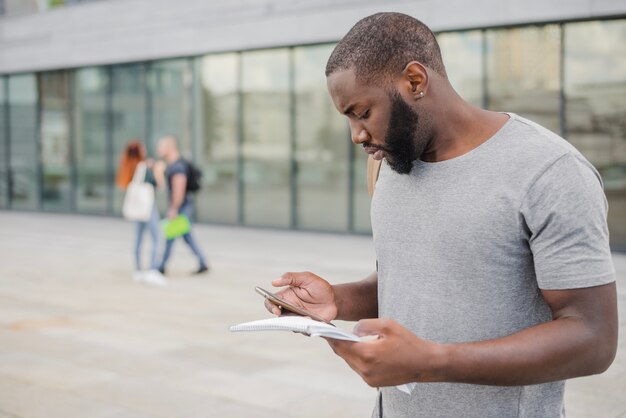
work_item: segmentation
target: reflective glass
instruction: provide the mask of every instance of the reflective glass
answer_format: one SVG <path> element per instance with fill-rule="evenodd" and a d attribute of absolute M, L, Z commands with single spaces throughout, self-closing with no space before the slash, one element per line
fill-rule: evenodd
<path fill-rule="evenodd" d="M 197 196 L 196 212 L 199 220 L 233 224 L 238 222 L 238 134 L 239 116 L 238 73 L 239 55 L 234 53 L 205 56 L 197 61 L 196 106 L 196 117 L 197 141 L 194 154 L 196 162 L 203 172 L 202 187 Z"/>
<path fill-rule="evenodd" d="M 611 242 L 614 248 L 626 249 L 626 41 L 626 19 L 610 21 L 599 21 L 568 24 L 564 25 L 564 85 L 566 117 L 566 138 L 575 146 L 596 166 L 602 175 L 609 204 L 609 212 L 608 219 Z"/>
<path fill-rule="evenodd" d="M 155 150 L 156 141 L 164 136 L 172 134 L 178 138 L 180 150 L 185 154 L 189 154 L 191 150 L 191 136 L 192 72 L 190 60 L 180 59 L 154 62 L 150 65 L 148 75 L 148 83 L 150 88 L 151 104 L 151 143 L 148 149 Z"/>
<path fill-rule="evenodd" d="M 441 50 L 443 60 L 448 78 L 455 89 L 465 100 L 475 105 L 479 106 L 483 105 L 483 62 L 482 48 L 483 40 L 481 31 L 468 31 L 464 32 L 450 32 L 437 35 L 437 37 Z"/>
<path fill-rule="evenodd" d="M 242 53 L 243 127 L 243 189 L 244 223 L 250 225 L 285 227 L 290 226 L 290 132 L 289 65 L 287 48 Z"/>
<path fill-rule="evenodd" d="M 9 105 L 10 143 L 9 149 L 10 155 L 10 172 L 9 179 L 11 199 L 11 207 L 17 209 L 38 209 L 40 200 L 40 194 L 38 170 L 37 129 L 37 80 L 34 74 L 19 75 L 9 76 L 9 94 L 8 101 Z"/>
<path fill-rule="evenodd" d="M 511 29 L 491 30 L 486 32 L 487 47 L 486 52 L 488 81 L 487 85 L 489 109 L 512 112 L 528 118 L 559 134 L 561 133 L 560 120 L 560 27 L 556 25 L 546 25 Z"/>
<path fill-rule="evenodd" d="M 145 141 L 146 123 L 146 94 L 144 65 L 139 64 L 113 67 L 111 72 L 112 94 L 112 128 L 114 175 L 118 171 L 121 154 L 128 142 L 133 139 L 139 139 Z M 115 214 L 121 214 L 123 192 L 114 186 L 113 199 L 113 209 Z"/>
<path fill-rule="evenodd" d="M 78 211 L 88 213 L 105 213 L 107 208 L 107 170 L 106 99 L 108 84 L 107 71 L 101 67 L 80 69 L 76 72 L 74 89 L 75 95 L 74 107 L 75 111 L 74 119 L 75 153 L 77 180 L 76 202 Z"/>
<path fill-rule="evenodd" d="M 7 98 L 5 94 L 5 77 L 0 77 L 0 208 L 4 208 L 8 206 L 9 199 L 8 192 L 8 143 L 7 145 L 8 138 L 7 131 L 8 125 L 6 121 L 6 116 L 7 106 L 5 101 Z"/>
<path fill-rule="evenodd" d="M 71 154 L 69 112 L 69 73 L 64 71 L 39 73 L 41 101 L 41 151 L 43 186 L 43 210 L 62 211 L 68 211 L 72 209 L 70 172 L 71 168 Z"/>
<path fill-rule="evenodd" d="M 191 61 L 187 59 L 171 60 L 153 62 L 149 67 L 147 76 L 151 102 L 149 106 L 150 114 L 150 137 L 148 143 L 148 152 L 150 157 L 156 157 L 156 144 L 159 139 L 168 135 L 174 135 L 177 139 L 180 152 L 186 159 L 192 159 L 192 114 L 191 110 L 192 102 L 192 72 Z M 165 211 L 167 206 L 167 194 L 160 191 L 157 195 L 157 202 L 161 211 Z"/>
<path fill-rule="evenodd" d="M 309 229 L 344 231 L 348 229 L 348 214 L 349 152 L 350 142 L 345 117 L 339 114 L 332 103 L 326 87 L 325 64 L 335 45 L 294 48 L 295 104 L 295 157 L 297 165 L 297 227 Z"/>

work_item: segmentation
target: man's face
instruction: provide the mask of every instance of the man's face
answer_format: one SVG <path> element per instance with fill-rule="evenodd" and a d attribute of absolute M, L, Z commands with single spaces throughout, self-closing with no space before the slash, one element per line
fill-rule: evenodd
<path fill-rule="evenodd" d="M 339 112 L 347 116 L 350 124 L 352 141 L 356 144 L 361 144 L 367 153 L 377 160 L 385 158 L 392 169 L 401 174 L 407 174 L 411 171 L 414 161 L 420 157 L 429 143 L 429 136 L 423 126 L 418 125 L 418 115 L 405 100 L 395 87 L 391 87 L 392 91 L 376 86 L 366 85 L 356 80 L 353 70 L 345 70 L 331 74 L 327 80 L 328 89 L 335 105 Z"/>

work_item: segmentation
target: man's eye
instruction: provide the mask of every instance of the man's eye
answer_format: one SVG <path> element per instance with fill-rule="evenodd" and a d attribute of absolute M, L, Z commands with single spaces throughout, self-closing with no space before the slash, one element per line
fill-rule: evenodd
<path fill-rule="evenodd" d="M 370 110 L 369 109 L 363 113 L 359 116 L 358 115 L 358 119 L 359 119 L 363 120 L 368 118 L 370 114 Z"/>

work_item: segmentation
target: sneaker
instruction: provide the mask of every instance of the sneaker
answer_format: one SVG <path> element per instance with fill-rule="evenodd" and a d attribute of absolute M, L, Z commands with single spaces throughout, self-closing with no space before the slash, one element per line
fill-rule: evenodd
<path fill-rule="evenodd" d="M 134 282 L 142 282 L 144 279 L 144 272 L 140 270 L 138 270 L 133 273 L 132 278 Z"/>
<path fill-rule="evenodd" d="M 192 273 L 192 274 L 196 275 L 208 272 L 209 271 L 209 267 L 205 265 L 201 265 L 198 270 Z"/>
<path fill-rule="evenodd" d="M 143 280 L 146 284 L 149 284 L 159 286 L 164 286 L 168 284 L 168 283 L 167 279 L 163 276 L 159 270 L 153 269 L 155 270 L 149 270 L 149 271 L 145 273 Z"/>

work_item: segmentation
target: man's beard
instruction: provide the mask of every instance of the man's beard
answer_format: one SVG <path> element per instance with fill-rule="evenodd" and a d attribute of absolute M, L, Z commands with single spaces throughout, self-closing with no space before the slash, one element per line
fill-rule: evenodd
<path fill-rule="evenodd" d="M 418 115 L 403 99 L 398 92 L 394 92 L 390 95 L 391 103 L 391 109 L 388 129 L 385 138 L 384 146 L 379 148 L 385 152 L 387 162 L 393 170 L 400 174 L 409 174 L 413 167 L 413 162 L 420 158 L 426 147 L 427 141 L 416 141 L 416 134 L 418 134 Z"/>

